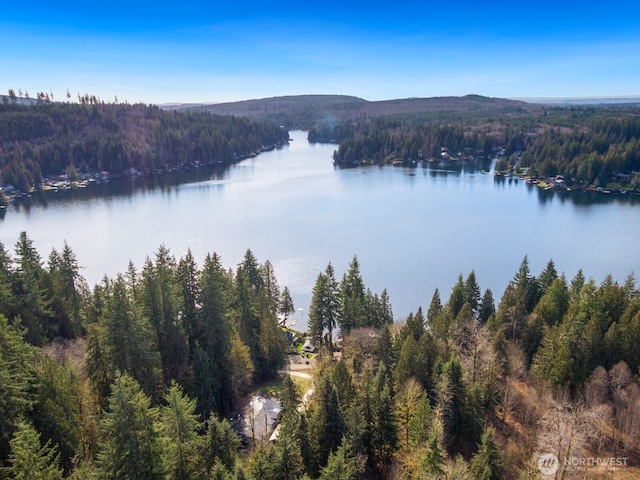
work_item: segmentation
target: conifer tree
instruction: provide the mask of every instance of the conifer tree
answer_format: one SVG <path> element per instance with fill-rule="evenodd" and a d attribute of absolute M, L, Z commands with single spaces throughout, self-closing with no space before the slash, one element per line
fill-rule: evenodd
<path fill-rule="evenodd" d="M 428 440 L 427 447 L 421 466 L 422 471 L 432 478 L 441 478 L 444 474 L 444 468 L 445 462 L 444 457 L 444 453 L 440 447 L 440 437 L 437 428 L 433 428 Z"/>
<path fill-rule="evenodd" d="M 236 463 L 238 452 L 241 442 L 240 438 L 233 429 L 226 419 L 218 420 L 212 411 L 206 423 L 206 434 L 204 450 L 202 456 L 205 460 L 205 464 L 207 471 L 211 470 L 217 462 L 222 465 L 229 471 L 234 471 Z"/>
<path fill-rule="evenodd" d="M 155 255 L 155 262 L 147 260 L 140 276 L 139 295 L 143 315 L 148 318 L 156 333 L 158 348 L 161 360 L 164 380 L 168 385 L 173 379 L 183 383 L 187 370 L 188 346 L 179 299 L 177 276 L 177 266 L 174 258 L 166 247 L 161 245 Z"/>
<path fill-rule="evenodd" d="M 15 247 L 17 268 L 15 272 L 14 292 L 17 302 L 15 306 L 22 324 L 26 329 L 26 338 L 29 343 L 40 346 L 44 344 L 49 337 L 53 338 L 54 332 L 49 331 L 51 313 L 51 300 L 44 287 L 47 273 L 42 267 L 42 259 L 25 232 L 21 232 Z"/>
<path fill-rule="evenodd" d="M 198 398 L 200 412 L 213 410 L 219 413 L 226 412 L 231 408 L 233 396 L 231 352 L 232 338 L 232 329 L 227 314 L 227 277 L 217 254 L 206 255 L 200 278 L 198 299 L 201 307 L 197 312 L 197 328 L 195 332 L 195 349 L 193 353 L 194 397 Z"/>
<path fill-rule="evenodd" d="M 42 447 L 40 439 L 40 435 L 34 427 L 24 420 L 17 422 L 17 428 L 10 442 L 11 452 L 9 459 L 9 466 L 6 468 L 9 478 L 17 480 L 61 480 L 64 476 L 62 470 L 58 464 L 58 456 L 57 449 L 51 446 L 49 441 Z"/>
<path fill-rule="evenodd" d="M 393 373 L 395 385 L 399 387 L 411 378 L 415 378 L 416 374 L 416 367 L 419 365 L 416 361 L 418 350 L 418 346 L 413 336 L 409 334 L 403 342 L 399 353 L 397 362 Z"/>
<path fill-rule="evenodd" d="M 486 289 L 484 294 L 482 300 L 479 313 L 478 314 L 478 318 L 481 323 L 484 324 L 488 321 L 491 316 L 495 314 L 495 305 L 492 292 L 490 289 Z"/>
<path fill-rule="evenodd" d="M 177 268 L 177 273 L 179 288 L 181 299 L 183 324 L 186 332 L 189 343 L 189 351 L 193 352 L 195 348 L 195 343 L 197 336 L 197 331 L 196 306 L 199 293 L 198 286 L 198 269 L 190 249 L 188 249 L 184 257 L 180 259 Z"/>
<path fill-rule="evenodd" d="M 197 432 L 201 426 L 196 413 L 196 402 L 185 395 L 181 386 L 174 382 L 164 396 L 166 404 L 160 408 L 160 415 L 159 432 L 165 442 L 163 457 L 165 463 L 164 467 L 169 477 L 175 480 L 185 480 L 197 478 L 198 466 L 196 460 L 198 460 L 196 451 L 198 438 Z"/>
<path fill-rule="evenodd" d="M 14 299 L 11 291 L 12 275 L 11 266 L 12 262 L 9 254 L 6 250 L 4 244 L 0 241 L 0 315 L 4 315 L 10 318 L 13 308 Z"/>
<path fill-rule="evenodd" d="M 541 318 L 544 323 L 550 326 L 554 325 L 560 322 L 568 310 L 570 294 L 562 278 L 556 278 L 546 287 L 545 292 L 535 307 L 534 312 L 537 316 Z"/>
<path fill-rule="evenodd" d="M 447 307 L 453 318 L 457 317 L 458 314 L 462 307 L 465 302 L 465 286 L 462 274 L 459 274 L 456 282 L 453 287 L 448 301 L 447 302 Z"/>
<path fill-rule="evenodd" d="M 278 313 L 283 316 L 286 320 L 290 314 L 294 313 L 295 310 L 293 301 L 289 289 L 285 286 L 282 291 L 279 301 L 278 306 Z"/>
<path fill-rule="evenodd" d="M 141 315 L 138 307 L 132 303 L 123 277 L 119 275 L 114 282 L 110 290 L 106 305 L 104 319 L 104 333 L 105 337 L 102 343 L 107 347 L 110 370 L 128 373 L 141 385 L 146 393 L 150 395 L 154 394 L 156 387 L 161 381 L 161 365 L 156 338 L 147 318 Z"/>
<path fill-rule="evenodd" d="M 392 460 L 393 455 L 398 446 L 398 439 L 397 422 L 393 406 L 393 399 L 388 374 L 380 366 L 374 380 L 373 411 L 373 421 L 369 432 L 370 436 L 371 456 L 369 460 L 373 469 L 383 475 Z"/>
<path fill-rule="evenodd" d="M 504 480 L 504 474 L 502 464 L 502 457 L 500 452 L 500 448 L 495 437 L 495 431 L 491 426 L 483 432 L 481 443 L 478 451 L 473 458 L 471 466 L 471 470 L 474 480 Z"/>
<path fill-rule="evenodd" d="M 425 332 L 425 319 L 421 307 L 419 307 L 415 315 L 409 315 L 407 318 L 406 324 L 403 330 L 406 329 L 407 333 L 405 334 L 411 335 L 416 343 L 418 342 Z M 403 332 L 401 335 L 405 335 Z"/>
<path fill-rule="evenodd" d="M 540 274 L 538 278 L 538 282 L 541 290 L 541 294 L 544 294 L 552 283 L 552 282 L 558 278 L 558 274 L 554 264 L 553 260 L 549 260 L 543 271 Z"/>
<path fill-rule="evenodd" d="M 278 472 L 277 477 L 280 480 L 298 480 L 304 472 L 304 466 L 299 443 L 296 437 L 297 421 L 297 414 L 293 412 L 288 412 L 281 423 L 278 437 L 273 449 L 274 470 Z"/>
<path fill-rule="evenodd" d="M 101 423 L 101 428 L 104 440 L 100 445 L 98 456 L 98 468 L 100 477 L 109 480 L 163 479 L 165 474 L 163 466 L 161 444 L 157 426 L 158 410 L 150 406 L 151 402 L 134 379 L 126 374 L 118 374 L 115 379 L 108 404 L 108 408 Z"/>
<path fill-rule="evenodd" d="M 275 309 L 264 309 L 261 311 L 259 339 L 258 345 L 259 349 L 259 357 L 256 365 L 262 379 L 275 376 L 280 368 L 284 366 L 287 350 L 286 338 L 284 333 L 279 327 L 275 311 Z M 259 294 L 261 303 L 268 301 L 264 291 Z"/>
<path fill-rule="evenodd" d="M 82 380 L 73 368 L 67 365 L 61 366 L 44 354 L 40 360 L 40 367 L 37 372 L 38 380 L 36 400 L 33 410 L 32 416 L 35 426 L 45 439 L 50 440 L 58 449 L 62 466 L 66 472 L 70 471 L 73 463 L 73 459 L 87 453 L 83 451 L 82 445 L 86 438 L 83 431 L 82 404 L 83 400 L 81 390 Z"/>
<path fill-rule="evenodd" d="M 423 395 L 423 390 L 420 384 L 413 378 L 408 378 L 401 386 L 395 398 L 395 407 L 396 417 L 398 424 L 401 441 L 404 447 L 408 448 L 410 444 L 410 437 L 411 423 L 417 413 L 421 399 Z"/>
<path fill-rule="evenodd" d="M 327 343 L 331 351 L 333 347 L 333 342 L 332 337 L 334 329 L 338 323 L 343 327 L 338 299 L 338 287 L 335 277 L 333 267 L 330 262 L 326 268 L 325 272 L 318 275 L 317 279 L 312 292 L 312 297 L 309 312 L 309 330 L 316 343 L 320 344 L 325 336 L 325 330 L 327 333 Z M 349 330 L 342 330 L 345 333 Z"/>
<path fill-rule="evenodd" d="M 273 266 L 269 260 L 266 260 L 264 264 L 258 268 L 262 279 L 262 283 L 265 295 L 268 300 L 268 307 L 271 312 L 277 312 L 278 310 L 280 298 L 280 291 L 275 274 Z"/>
<path fill-rule="evenodd" d="M 429 398 L 425 391 L 420 398 L 416 409 L 414 415 L 410 418 L 408 426 L 409 434 L 409 445 L 412 446 L 424 444 L 428 439 L 430 430 L 431 432 L 433 421 L 433 413 Z"/>
<path fill-rule="evenodd" d="M 327 464 L 322 470 L 319 480 L 356 480 L 358 477 L 358 471 L 356 459 L 343 443 L 338 449 L 329 456 Z"/>
<path fill-rule="evenodd" d="M 344 333 L 348 333 L 351 329 L 368 326 L 368 321 L 365 317 L 366 312 L 365 303 L 365 293 L 364 284 L 360 272 L 359 262 L 355 255 L 349 265 L 349 269 L 342 279 L 339 289 L 341 312 L 340 310 L 339 321 L 341 329 Z"/>
<path fill-rule="evenodd" d="M 19 418 L 25 416 L 32 406 L 34 401 L 33 388 L 35 381 L 34 360 L 35 356 L 34 348 L 25 342 L 24 333 L 14 326 L 9 324 L 6 318 L 0 314 L 0 459 L 6 459 L 9 449 L 8 442 L 15 427 L 14 422 Z"/>
<path fill-rule="evenodd" d="M 395 362 L 392 338 L 391 335 L 391 331 L 389 325 L 385 325 L 380 332 L 380 333 L 376 347 L 376 353 L 378 361 L 385 366 L 387 371 L 392 371 Z"/>
<path fill-rule="evenodd" d="M 469 274 L 465 282 L 464 287 L 464 296 L 465 302 L 469 304 L 474 315 L 478 315 L 481 302 L 481 291 L 479 286 L 477 282 L 475 272 L 472 270 Z"/>
<path fill-rule="evenodd" d="M 443 307 L 442 306 L 439 292 L 438 288 L 436 288 L 432 297 L 427 313 L 427 323 L 432 330 L 437 317 L 441 312 Z"/>
<path fill-rule="evenodd" d="M 331 382 L 328 374 L 324 373 L 319 379 L 314 394 L 314 400 L 313 409 L 310 416 L 310 422 L 309 427 L 315 465 L 314 471 L 318 471 L 325 466 L 330 453 L 334 451 L 340 443 L 344 430 L 344 422 L 339 406 L 338 397 L 334 387 Z"/>

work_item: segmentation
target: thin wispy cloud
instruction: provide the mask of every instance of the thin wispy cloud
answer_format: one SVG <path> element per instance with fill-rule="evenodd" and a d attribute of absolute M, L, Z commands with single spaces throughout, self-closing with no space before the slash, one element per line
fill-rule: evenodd
<path fill-rule="evenodd" d="M 128 4 L 119 0 L 112 4 L 86 6 L 72 0 L 66 11 L 41 2 L 30 15 L 10 4 L 0 25 L 1 60 L 5 68 L 0 83 L 0 92 L 10 88 L 34 91 L 57 89 L 79 91 L 90 88 L 101 98 L 121 97 L 150 103 L 220 101 L 299 93 L 343 93 L 371 99 L 476 93 L 491 96 L 565 96 L 570 93 L 595 96 L 637 95 L 640 82 L 640 6 L 624 1 L 614 9 L 592 10 L 580 5 L 539 2 L 534 6 L 456 4 L 430 5 L 396 4 L 357 10 L 337 2 L 321 5 L 278 6 L 259 4 L 201 4 L 192 0 L 176 5 L 161 2 Z"/>

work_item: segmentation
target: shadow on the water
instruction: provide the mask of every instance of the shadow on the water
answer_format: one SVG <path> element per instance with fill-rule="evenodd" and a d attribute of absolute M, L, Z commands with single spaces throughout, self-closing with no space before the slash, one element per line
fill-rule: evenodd
<path fill-rule="evenodd" d="M 630 192 L 623 194 L 618 192 L 604 193 L 582 189 L 574 189 L 570 190 L 562 189 L 548 189 L 540 188 L 534 185 L 527 185 L 527 188 L 535 190 L 537 194 L 539 203 L 543 205 L 553 201 L 559 201 L 562 203 L 569 202 L 579 207 L 590 207 L 594 205 L 601 205 L 615 203 L 634 205 L 640 204 L 640 196 Z"/>
<path fill-rule="evenodd" d="M 91 184 L 84 188 L 73 188 L 65 190 L 51 191 L 39 191 L 27 196 L 13 199 L 11 208 L 29 213 L 32 207 L 37 206 L 46 208 L 65 203 L 73 203 L 102 198 L 129 198 L 138 193 L 157 191 L 168 193 L 176 192 L 179 186 L 186 184 L 220 180 L 225 178 L 229 170 L 228 166 L 204 166 L 199 168 L 148 176 L 127 177 L 112 180 L 108 182 L 96 184 Z M 0 209 L 0 220 L 4 218 L 7 209 Z"/>

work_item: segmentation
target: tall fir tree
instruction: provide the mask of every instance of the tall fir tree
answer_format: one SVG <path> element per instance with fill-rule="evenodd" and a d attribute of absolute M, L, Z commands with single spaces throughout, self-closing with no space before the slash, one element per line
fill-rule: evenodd
<path fill-rule="evenodd" d="M 340 314 L 340 327 L 343 332 L 348 333 L 351 329 L 368 326 L 368 321 L 366 317 L 365 298 L 365 290 L 363 280 L 360 273 L 360 268 L 357 256 L 354 256 L 349 266 L 349 269 L 343 277 L 339 287 L 341 311 Z"/>
<path fill-rule="evenodd" d="M 142 315 L 138 306 L 133 303 L 123 277 L 119 275 L 111 286 L 106 305 L 103 324 L 105 337 L 102 344 L 106 346 L 110 370 L 128 373 L 139 383 L 148 395 L 155 395 L 158 385 L 162 383 L 161 372 L 161 363 L 156 338 L 148 319 Z"/>
<path fill-rule="evenodd" d="M 125 374 L 116 376 L 109 399 L 107 412 L 103 416 L 101 427 L 103 439 L 98 453 L 97 464 L 100 478 L 111 480 L 164 479 L 165 475 L 160 436 L 158 430 L 158 410 L 151 407 L 151 401 L 133 378 Z"/>
<path fill-rule="evenodd" d="M 505 478 L 503 468 L 502 456 L 500 452 L 500 447 L 496 439 L 496 433 L 494 429 L 490 427 L 483 432 L 481 443 L 479 449 L 472 459 L 471 470 L 474 480 L 502 480 Z"/>
<path fill-rule="evenodd" d="M 164 441 L 164 446 L 162 458 L 164 462 L 164 469 L 167 473 L 168 478 L 176 480 L 186 480 L 198 478 L 202 469 L 198 461 L 198 432 L 201 427 L 196 410 L 196 402 L 184 394 L 182 387 L 174 382 L 172 383 L 164 397 L 166 404 L 160 408 L 159 417 L 159 433 Z"/>
<path fill-rule="evenodd" d="M 24 420 L 17 422 L 17 428 L 10 442 L 11 452 L 9 459 L 9 465 L 6 469 L 9 478 L 16 480 L 62 480 L 63 476 L 63 472 L 59 465 L 57 449 L 48 442 L 43 446 L 40 440 L 40 435 L 34 427 Z"/>
<path fill-rule="evenodd" d="M 35 367 L 35 349 L 24 340 L 24 332 L 9 323 L 5 317 L 0 314 L 0 459 L 5 460 L 9 451 L 9 440 L 15 428 L 15 422 L 20 418 L 26 416 L 32 407 L 34 400 L 34 385 L 36 380 Z"/>

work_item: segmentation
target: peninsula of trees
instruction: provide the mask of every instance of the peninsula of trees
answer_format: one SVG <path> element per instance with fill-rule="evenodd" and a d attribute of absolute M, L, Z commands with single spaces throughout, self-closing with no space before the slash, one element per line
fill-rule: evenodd
<path fill-rule="evenodd" d="M 382 117 L 332 128 L 326 126 L 310 132 L 310 140 L 328 138 L 341 143 L 333 156 L 337 165 L 348 167 L 370 164 L 400 163 L 404 165 L 414 165 L 419 162 L 485 159 L 500 156 L 495 168 L 496 172 L 524 175 L 535 178 L 547 178 L 561 175 L 566 185 L 594 186 L 604 188 L 611 183 L 622 185 L 629 190 L 640 190 L 637 174 L 640 170 L 640 108 L 624 106 L 602 107 L 549 107 L 539 111 L 533 110 L 471 115 L 467 113 L 451 115 L 446 118 L 425 115 L 421 118 Z"/>
<path fill-rule="evenodd" d="M 211 164 L 228 164 L 260 151 L 288 141 L 288 131 L 271 124 L 259 124 L 243 118 L 212 115 L 208 113 L 165 111 L 155 106 L 83 102 L 78 104 L 40 101 L 32 105 L 23 105 L 6 101 L 0 104 L 0 184 L 9 185 L 24 193 L 43 186 L 45 179 L 62 175 L 71 180 L 81 180 L 102 175 L 117 176 L 134 173 L 147 174 Z"/>
<path fill-rule="evenodd" d="M 621 284 L 608 276 L 599 285 L 579 271 L 570 279 L 559 273 L 551 260 L 538 275 L 531 274 L 526 256 L 496 305 L 491 290 L 482 291 L 473 271 L 459 277 L 447 298 L 436 288 L 427 307 L 394 324 L 387 292 L 378 296 L 366 288 L 356 256 L 340 279 L 331 263 L 316 279 L 309 314 L 309 337 L 316 343 L 314 393 L 305 408 L 297 408 L 301 397 L 287 374 L 278 392 L 282 403 L 281 429 L 275 443 L 249 442 L 244 446 L 225 418 L 239 407 L 239 399 L 262 379 L 273 378 L 284 364 L 289 346 L 277 319 L 294 311 L 287 287 L 280 290 L 271 263 L 260 264 L 249 249 L 235 269 L 226 269 L 214 252 L 198 267 L 190 252 L 178 260 L 163 246 L 139 269 L 131 264 L 127 271 L 90 288 L 79 274 L 79 267 L 70 246 L 51 252 L 45 262 L 23 232 L 11 252 L 0 246 L 0 478 L 293 480 L 298 479 L 448 479 L 473 480 L 537 478 L 539 455 L 552 454 L 559 458 L 557 478 L 611 478 L 612 473 L 597 465 L 585 472 L 570 459 L 616 458 L 615 468 L 637 477 L 640 458 L 640 293 L 631 275 Z"/>

